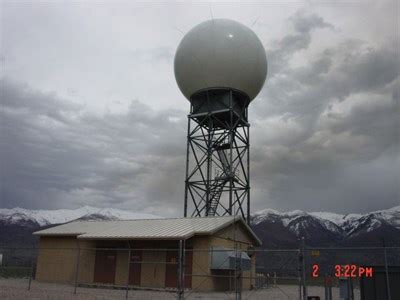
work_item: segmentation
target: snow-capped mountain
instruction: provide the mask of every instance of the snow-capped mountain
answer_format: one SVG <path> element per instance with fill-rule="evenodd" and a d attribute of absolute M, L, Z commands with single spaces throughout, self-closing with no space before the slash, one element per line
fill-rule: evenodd
<path fill-rule="evenodd" d="M 252 215 L 251 225 L 255 232 L 263 242 L 263 248 L 278 248 L 297 247 L 299 243 L 299 238 L 304 237 L 308 245 L 315 246 L 348 245 L 371 246 L 381 245 L 384 237 L 386 244 L 400 246 L 400 205 L 389 209 L 363 214 L 353 214 L 343 215 L 326 212 L 305 212 L 301 211 L 283 212 L 267 209 L 257 212 Z M 72 221 L 77 219 L 96 220 L 138 219 L 158 218 L 153 215 L 108 208 L 98 208 L 86 206 L 73 210 L 64 209 L 56 210 L 31 210 L 19 208 L 9 209 L 0 209 L 0 247 L 20 246 L 29 244 L 35 246 L 37 239 L 32 233 L 40 228 Z"/>
<path fill-rule="evenodd" d="M 154 215 L 127 211 L 123 210 L 108 208 L 98 208 L 85 206 L 77 209 L 41 210 L 32 210 L 20 208 L 6 209 L 0 209 L 0 248 L 4 248 L 37 247 L 38 237 L 31 234 L 43 227 L 48 227 L 52 225 L 64 223 L 79 219 L 82 220 L 100 220 L 149 219 L 159 217 Z"/>
<path fill-rule="evenodd" d="M 326 212 L 311 212 L 309 213 L 301 211 L 283 212 L 267 209 L 254 213 L 252 219 L 252 225 L 257 234 L 270 245 L 293 245 L 293 243 L 298 243 L 299 238 L 304 237 L 309 244 L 319 245 L 355 243 L 358 244 L 380 244 L 383 237 L 388 242 L 392 244 L 400 244 L 400 205 L 389 209 L 363 214 L 353 214 L 343 215 Z"/>
<path fill-rule="evenodd" d="M 297 210 L 290 212 L 281 213 L 275 210 L 267 209 L 259 211 L 253 214 L 252 224 L 255 225 L 266 220 L 272 220 L 277 219 L 281 220 L 284 226 L 289 228 L 293 232 L 297 234 L 300 233 L 301 228 L 305 229 L 307 219 L 312 218 L 327 230 L 336 233 L 342 233 L 349 235 L 356 233 L 359 228 L 368 224 L 368 230 L 370 231 L 385 223 L 386 223 L 395 228 L 400 230 L 400 206 L 397 206 L 390 209 L 377 211 L 364 214 L 350 214 L 344 215 L 326 212 L 309 212 L 309 213 Z"/>
<path fill-rule="evenodd" d="M 69 222 L 78 219 L 106 219 L 110 220 L 113 219 L 117 220 L 119 219 L 123 220 L 128 219 L 146 219 L 157 218 L 157 216 L 149 214 L 131 212 L 117 209 L 107 208 L 98 208 L 87 206 L 76 209 L 41 210 L 30 210 L 21 208 L 5 209 L 0 209 L 0 221 L 8 224 L 33 225 L 46 226 L 54 224 L 59 224 Z"/>

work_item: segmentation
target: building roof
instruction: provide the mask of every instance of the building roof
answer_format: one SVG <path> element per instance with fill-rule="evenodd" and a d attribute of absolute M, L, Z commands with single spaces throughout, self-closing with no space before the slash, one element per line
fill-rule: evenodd
<path fill-rule="evenodd" d="M 244 221 L 241 217 L 227 216 L 222 217 L 205 217 L 165 219 L 118 220 L 108 221 L 76 221 L 53 227 L 35 232 L 34 235 L 47 236 L 77 236 L 78 239 L 159 239 L 167 239 L 171 240 L 187 239 L 195 235 L 211 235 L 220 230 L 236 222 L 240 222 L 259 246 L 261 242 L 252 230 Z"/>

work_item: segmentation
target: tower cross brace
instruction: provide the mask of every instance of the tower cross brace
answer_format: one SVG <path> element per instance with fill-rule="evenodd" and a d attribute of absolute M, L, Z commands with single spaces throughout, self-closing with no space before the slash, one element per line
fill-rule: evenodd
<path fill-rule="evenodd" d="M 222 89 L 209 89 L 192 95 L 190 113 L 188 117 L 185 191 L 184 206 L 184 216 L 198 217 L 236 215 L 240 215 L 248 224 L 250 220 L 250 203 L 249 150 L 250 142 L 249 129 L 250 125 L 247 121 L 249 100 L 247 96 L 237 90 L 220 88 Z"/>

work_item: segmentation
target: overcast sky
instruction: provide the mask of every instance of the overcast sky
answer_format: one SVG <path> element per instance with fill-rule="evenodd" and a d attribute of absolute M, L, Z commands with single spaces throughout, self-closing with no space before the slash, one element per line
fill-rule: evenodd
<path fill-rule="evenodd" d="M 251 27 L 259 36 L 267 52 L 269 71 L 266 83 L 261 93 L 251 104 L 249 115 L 251 126 L 251 179 L 253 211 L 268 208 L 280 210 L 331 211 L 340 213 L 361 212 L 389 208 L 400 204 L 400 64 L 399 3 L 395 1 L 317 1 L 253 4 L 202 3 L 198 4 L 150 4 L 127 2 L 96 3 L 92 1 L 39 3 L 1 1 L 1 77 L 0 144 L 1 182 L 0 207 L 19 207 L 40 209 L 75 208 L 85 205 L 120 208 L 166 216 L 179 216 L 183 215 L 184 173 L 187 117 L 190 105 L 177 88 L 173 72 L 174 53 L 184 33 L 200 22 L 212 18 L 231 18 Z"/>

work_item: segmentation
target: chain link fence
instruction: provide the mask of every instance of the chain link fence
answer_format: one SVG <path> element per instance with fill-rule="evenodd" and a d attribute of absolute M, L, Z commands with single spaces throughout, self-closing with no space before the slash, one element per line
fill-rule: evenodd
<path fill-rule="evenodd" d="M 382 281 L 380 285 L 381 292 L 388 299 L 395 300 L 389 296 L 398 292 L 399 286 L 391 277 L 399 276 L 400 256 L 400 247 L 341 248 L 307 247 L 303 246 L 297 249 L 252 250 L 245 253 L 236 248 L 232 249 L 219 248 L 209 249 L 185 249 L 182 242 L 178 248 L 159 249 L 127 248 L 62 248 L 18 249 L 6 248 L 0 249 L 0 299 L 40 298 L 53 299 L 248 299 L 372 299 L 363 294 L 368 287 L 368 280 Z"/>

